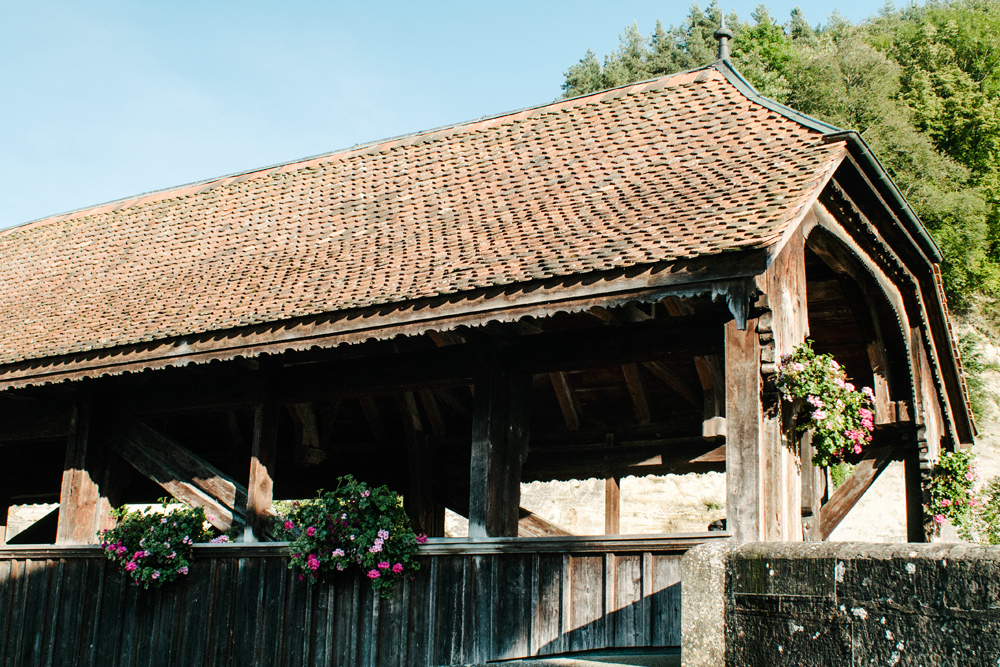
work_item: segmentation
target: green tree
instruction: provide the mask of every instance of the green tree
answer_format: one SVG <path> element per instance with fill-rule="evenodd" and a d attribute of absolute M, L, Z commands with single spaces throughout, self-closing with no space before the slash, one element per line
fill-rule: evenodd
<path fill-rule="evenodd" d="M 764 95 L 839 127 L 857 130 L 874 150 L 942 249 L 945 284 L 952 307 L 962 311 L 977 301 L 996 304 L 1000 295 L 1000 0 L 934 0 L 898 10 L 887 4 L 875 16 L 856 26 L 836 11 L 821 25 L 811 28 L 800 9 L 793 10 L 786 25 L 777 24 L 763 4 L 744 23 L 736 14 L 725 17 L 734 34 L 731 44 L 733 65 Z M 704 10 L 695 4 L 682 24 L 664 29 L 660 22 L 647 40 L 633 24 L 621 35 L 619 48 L 601 63 L 592 52 L 566 72 L 564 95 L 575 95 L 702 66 L 715 60 L 717 44 L 712 36 L 723 14 L 714 0 Z M 1000 321 L 1000 306 L 987 306 L 996 321 Z"/>

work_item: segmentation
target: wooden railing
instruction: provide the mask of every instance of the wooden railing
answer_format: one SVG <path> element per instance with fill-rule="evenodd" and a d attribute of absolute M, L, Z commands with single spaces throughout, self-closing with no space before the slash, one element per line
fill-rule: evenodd
<path fill-rule="evenodd" d="M 159 591 L 144 591 L 128 584 L 96 547 L 11 547 L 0 550 L 0 665 L 90 665 L 130 667 L 136 665 L 336 665 L 361 667 L 447 665 L 607 648 L 677 646 L 680 642 L 680 558 L 691 546 L 720 537 L 717 533 L 656 538 L 524 538 L 472 540 L 432 540 L 421 548 L 422 569 L 413 580 L 396 586 L 390 599 L 379 599 L 362 576 L 345 574 L 324 585 L 310 585 L 296 580 L 282 544 L 196 546 L 196 560 L 187 578 Z"/>

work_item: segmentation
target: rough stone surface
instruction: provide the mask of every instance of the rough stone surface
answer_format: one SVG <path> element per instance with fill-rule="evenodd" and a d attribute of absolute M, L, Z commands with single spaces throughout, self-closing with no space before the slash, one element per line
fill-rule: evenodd
<path fill-rule="evenodd" d="M 952 665 L 957 666 L 1000 665 L 1000 547 L 981 547 L 963 544 L 755 543 L 738 548 L 726 555 L 725 608 L 726 666 L 886 665 Z"/>
<path fill-rule="evenodd" d="M 704 544 L 688 551 L 682 559 L 682 637 L 681 664 L 685 667 L 722 667 L 725 663 L 724 646 L 725 598 L 724 594 L 725 588 L 727 557 L 736 547 L 731 541 Z"/>

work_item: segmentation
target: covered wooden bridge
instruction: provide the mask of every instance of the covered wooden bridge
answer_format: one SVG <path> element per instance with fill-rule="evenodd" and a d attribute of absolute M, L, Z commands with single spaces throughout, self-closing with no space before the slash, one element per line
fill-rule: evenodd
<path fill-rule="evenodd" d="M 29 223 L 0 233 L 0 523 L 11 505 L 58 501 L 58 510 L 0 548 L 0 663 L 25 664 L 228 664 L 439 665 L 600 649 L 662 652 L 680 643 L 680 555 L 705 540 L 818 540 L 826 538 L 890 460 L 906 462 L 908 535 L 922 542 L 921 483 L 939 451 L 968 445 L 974 434 L 941 286 L 937 248 L 862 140 L 760 97 L 724 59 L 707 67 L 601 93 L 155 193 Z M 345 473 L 401 491 L 414 523 L 429 535 L 422 572 L 383 602 L 352 576 L 312 587 L 296 582 L 268 531 L 274 500 L 308 497 Z M 773 383 L 776 360 L 808 336 L 846 366 L 857 384 L 875 387 L 876 441 L 852 477 L 832 495 L 807 446 L 790 436 Z M 165 491 L 182 502 L 207 507 L 219 528 L 245 524 L 246 542 L 200 548 L 189 580 L 153 593 L 129 588 L 93 545 L 112 505 L 153 501 Z M 728 531 L 722 533 L 621 535 L 619 481 L 629 475 L 725 471 Z M 576 535 L 520 503 L 522 481 L 604 479 L 606 535 Z M 444 538 L 445 510 L 468 518 L 468 537 Z"/>

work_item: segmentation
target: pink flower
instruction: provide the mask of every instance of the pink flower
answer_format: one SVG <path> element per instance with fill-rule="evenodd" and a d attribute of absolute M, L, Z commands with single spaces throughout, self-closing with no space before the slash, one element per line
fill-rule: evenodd
<path fill-rule="evenodd" d="M 853 392 L 855 389 L 855 387 L 852 383 L 848 382 L 844 385 L 845 390 L 849 392 Z"/>
<path fill-rule="evenodd" d="M 378 567 L 380 569 L 389 569 L 390 567 L 390 563 L 383 561 L 384 562 L 379 562 Z"/>
<path fill-rule="evenodd" d="M 167 523 L 167 519 L 165 518 L 161 518 L 161 524 L 163 524 Z"/>
<path fill-rule="evenodd" d="M 871 387 L 866 386 L 862 388 L 862 392 L 869 400 L 874 401 L 875 397 L 874 393 Z"/>
<path fill-rule="evenodd" d="M 794 371 L 799 372 L 804 370 L 804 365 L 798 362 L 796 362 L 792 364 L 791 369 Z"/>
<path fill-rule="evenodd" d="M 393 573 L 398 574 L 400 574 L 403 570 L 404 569 L 402 564 L 401 563 L 397 563 L 393 565 L 392 569 Z"/>
<path fill-rule="evenodd" d="M 968 471 L 964 476 L 967 481 L 974 481 L 976 478 L 975 473 L 971 471 Z"/>
<path fill-rule="evenodd" d="M 815 410 L 812 414 L 812 419 L 817 421 L 821 421 L 827 417 L 826 411 L 822 410 Z"/>
<path fill-rule="evenodd" d="M 158 571 L 154 571 L 151 576 L 152 579 L 158 579 L 160 576 L 160 572 Z"/>
<path fill-rule="evenodd" d="M 361 493 L 361 497 L 365 497 L 366 498 L 370 496 L 370 490 L 367 490 L 367 489 Z"/>
<path fill-rule="evenodd" d="M 824 404 L 822 400 L 815 396 L 810 395 L 807 399 L 807 402 L 814 406 L 816 408 L 823 408 Z"/>
<path fill-rule="evenodd" d="M 839 364 L 834 360 L 831 359 L 829 363 L 831 369 L 836 370 L 840 368 Z"/>
<path fill-rule="evenodd" d="M 339 571 L 343 571 L 344 569 L 344 568 L 343 564 L 338 563 L 335 568 Z"/>
<path fill-rule="evenodd" d="M 136 551 L 133 556 L 133 560 L 137 560 L 141 558 L 145 555 L 144 551 L 140 550 L 141 551 Z"/>
<path fill-rule="evenodd" d="M 125 569 L 127 572 L 131 572 L 137 569 L 138 565 L 134 561 L 130 561 L 125 565 Z"/>
<path fill-rule="evenodd" d="M 217 518 L 216 515 L 212 514 L 207 515 L 208 522 L 215 522 Z"/>
<path fill-rule="evenodd" d="M 854 453 L 857 454 L 861 454 L 862 452 L 862 447 L 859 443 L 855 443 L 853 449 Z"/>
<path fill-rule="evenodd" d="M 209 542 L 214 544 L 225 543 L 229 542 L 229 537 L 226 535 L 220 535 L 211 539 Z"/>
<path fill-rule="evenodd" d="M 331 555 L 336 558 L 337 557 L 342 557 L 346 554 L 345 553 L 342 549 L 338 548 L 333 551 Z"/>
<path fill-rule="evenodd" d="M 936 514 L 933 519 L 935 523 L 940 524 L 944 523 L 945 519 L 944 515 L 940 514 Z"/>
<path fill-rule="evenodd" d="M 289 531 L 293 529 L 294 527 L 294 523 L 290 520 L 286 520 L 283 525 L 284 530 Z"/>
<path fill-rule="evenodd" d="M 381 576 L 377 569 L 371 569 L 367 574 L 368 578 L 373 579 L 373 580 L 378 578 Z"/>
<path fill-rule="evenodd" d="M 188 573 L 188 568 L 187 566 L 183 566 L 179 568 L 178 567 L 177 572 L 183 575 L 189 574 Z"/>
<path fill-rule="evenodd" d="M 426 543 L 428 539 L 427 535 L 423 534 L 418 534 L 416 537 L 416 541 L 418 544 L 422 544 Z"/>
<path fill-rule="evenodd" d="M 311 537 L 315 535 L 316 531 L 316 528 L 312 526 L 309 526 L 306 531 L 307 536 Z"/>
<path fill-rule="evenodd" d="M 385 540 L 389 538 L 389 534 L 387 530 L 381 529 L 377 533 L 379 541 L 380 540 Z"/>
<path fill-rule="evenodd" d="M 943 507 L 947 507 L 951 505 L 952 501 L 947 498 L 945 498 L 941 500 L 941 506 Z"/>
<path fill-rule="evenodd" d="M 307 558 L 307 566 L 310 570 L 314 571 L 318 570 L 320 566 L 320 562 L 317 556 L 311 553 Z"/>

